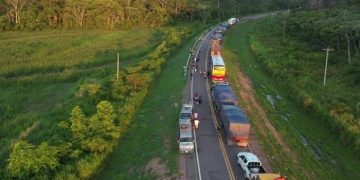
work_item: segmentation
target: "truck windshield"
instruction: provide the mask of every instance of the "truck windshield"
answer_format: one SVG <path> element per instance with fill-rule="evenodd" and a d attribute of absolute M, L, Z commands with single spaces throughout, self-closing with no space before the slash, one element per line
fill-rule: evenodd
<path fill-rule="evenodd" d="M 191 114 L 189 113 L 181 113 L 180 118 L 183 119 L 191 119 Z"/>
<path fill-rule="evenodd" d="M 216 65 L 215 67 L 214 65 L 214 70 L 218 70 L 223 71 L 224 70 L 224 66 L 222 66 Z"/>
<path fill-rule="evenodd" d="M 192 138 L 181 138 L 180 137 L 179 142 L 192 142 Z"/>

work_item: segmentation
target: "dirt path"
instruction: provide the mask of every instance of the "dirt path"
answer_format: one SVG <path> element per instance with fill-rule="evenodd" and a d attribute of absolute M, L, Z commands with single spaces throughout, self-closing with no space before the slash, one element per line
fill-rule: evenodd
<path fill-rule="evenodd" d="M 240 91 L 239 95 L 241 99 L 245 102 L 244 109 L 246 113 L 252 117 L 256 117 L 257 121 L 261 121 L 264 123 L 253 123 L 259 131 L 256 133 L 260 133 L 263 137 L 267 135 L 269 131 L 270 132 L 283 149 L 284 149 L 285 154 L 292 158 L 294 163 L 298 163 L 296 154 L 292 152 L 289 146 L 282 136 L 275 128 L 271 123 L 264 108 L 259 103 L 255 96 L 255 92 L 251 81 L 239 68 L 238 70 L 237 79 L 238 83 L 236 85 Z M 264 164 L 264 167 L 269 171 L 273 170 L 272 169 L 269 162 L 269 157 L 267 157 L 262 147 L 260 142 L 257 138 L 253 129 L 251 132 L 251 138 L 250 145 L 254 153 L 257 154 Z"/>

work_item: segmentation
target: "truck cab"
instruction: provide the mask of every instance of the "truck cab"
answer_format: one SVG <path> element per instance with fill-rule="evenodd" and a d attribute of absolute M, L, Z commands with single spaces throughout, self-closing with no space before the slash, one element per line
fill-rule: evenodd
<path fill-rule="evenodd" d="M 243 170 L 245 179 L 252 180 L 256 178 L 258 174 L 262 174 L 266 173 L 259 159 L 255 154 L 248 152 L 239 152 L 237 156 L 237 163 L 240 165 Z"/>

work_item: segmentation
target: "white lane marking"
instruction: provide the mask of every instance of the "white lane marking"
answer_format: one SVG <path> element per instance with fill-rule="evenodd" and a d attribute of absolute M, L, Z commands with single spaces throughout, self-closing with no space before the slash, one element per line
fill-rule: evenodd
<path fill-rule="evenodd" d="M 201 170 L 199 160 L 197 145 L 197 142 L 195 129 L 193 129 L 194 138 L 195 144 L 195 150 L 197 165 L 198 169 L 197 167 L 199 178 L 199 180 L 202 180 Z M 191 103 L 193 106 L 193 94 L 194 84 L 193 86 L 194 78 L 194 70 L 193 67 L 191 71 L 193 75 L 192 74 L 191 81 Z M 202 46 L 205 41 L 204 39 L 200 44 L 197 51 L 196 52 L 196 58 L 199 54 L 199 48 L 200 50 Z M 205 39 L 207 38 L 209 34 L 207 34 L 205 38 Z"/>
<path fill-rule="evenodd" d="M 201 169 L 200 168 L 199 159 L 197 146 L 197 142 L 195 129 L 193 129 L 194 136 L 195 142 L 195 153 L 196 151 L 195 155 L 196 153 L 197 167 L 199 176 L 199 180 L 202 180 Z"/>

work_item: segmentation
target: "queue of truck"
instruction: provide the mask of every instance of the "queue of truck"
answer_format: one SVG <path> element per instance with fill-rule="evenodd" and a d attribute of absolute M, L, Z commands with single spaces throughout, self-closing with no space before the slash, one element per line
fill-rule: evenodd
<path fill-rule="evenodd" d="M 225 138 L 228 145 L 234 145 L 243 148 L 247 148 L 249 145 L 250 130 L 251 126 L 247 117 L 244 111 L 238 104 L 238 98 L 235 94 L 226 80 L 226 67 L 221 54 L 221 47 L 220 45 L 227 30 L 240 21 L 236 18 L 231 18 L 226 22 L 221 24 L 217 27 L 212 37 L 211 44 L 210 43 L 211 48 L 210 75 L 209 79 L 212 85 L 211 90 L 211 100 L 213 104 L 216 115 L 219 117 L 221 129 L 224 129 Z M 236 157 L 237 163 L 243 170 L 245 179 L 254 180 L 285 180 L 286 178 L 277 174 L 267 173 L 263 167 L 258 157 L 254 154 L 250 152 L 239 152 Z M 193 153 L 195 148 L 194 141 L 194 135 L 192 129 L 193 106 L 189 104 L 184 104 L 181 110 L 179 120 L 179 149 L 181 153 Z"/>
<path fill-rule="evenodd" d="M 215 111 L 218 116 L 220 121 L 219 123 L 224 131 L 226 141 L 228 145 L 235 145 L 242 148 L 245 148 L 249 146 L 249 138 L 251 125 L 244 111 L 238 104 L 238 99 L 237 97 L 226 80 L 225 71 L 226 67 L 224 62 L 222 62 L 223 76 L 219 81 L 219 78 L 211 78 L 212 80 L 211 97 Z M 267 173 L 262 166 L 262 164 L 257 156 L 251 152 L 239 152 L 236 158 L 237 159 L 237 163 L 243 170 L 245 179 L 254 180 L 285 180 L 286 178 L 278 174 Z M 227 30 L 236 24 L 239 20 L 235 18 L 231 18 L 226 22 L 219 25 L 212 36 L 211 47 L 212 62 L 210 62 L 212 71 L 216 70 L 214 63 L 213 56 L 216 56 L 223 61 L 220 45 Z"/>

